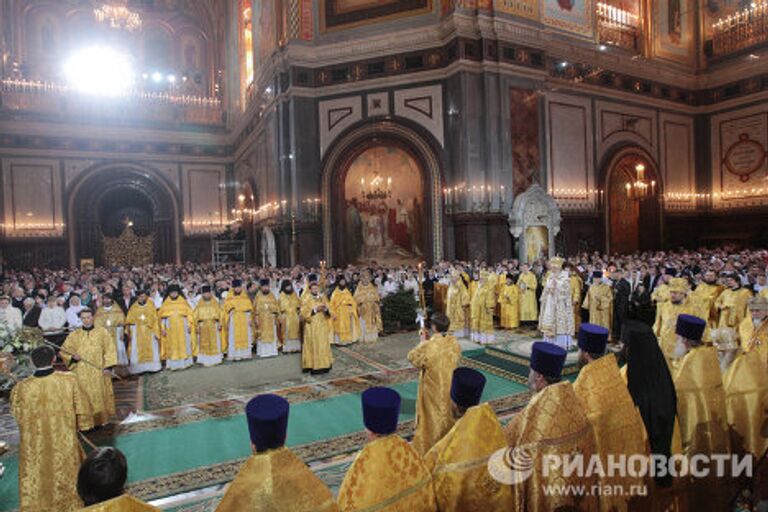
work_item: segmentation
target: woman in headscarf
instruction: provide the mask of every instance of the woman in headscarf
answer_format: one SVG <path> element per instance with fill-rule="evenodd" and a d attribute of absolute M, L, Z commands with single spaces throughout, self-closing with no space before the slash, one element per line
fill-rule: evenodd
<path fill-rule="evenodd" d="M 622 341 L 625 346 L 627 364 L 625 368 L 628 389 L 642 417 L 646 430 L 651 453 L 670 457 L 672 452 L 672 443 L 677 411 L 677 398 L 673 380 L 657 339 L 650 326 L 639 321 L 627 320 L 623 326 Z M 657 485 L 666 486 L 671 485 L 671 475 L 656 478 Z"/>

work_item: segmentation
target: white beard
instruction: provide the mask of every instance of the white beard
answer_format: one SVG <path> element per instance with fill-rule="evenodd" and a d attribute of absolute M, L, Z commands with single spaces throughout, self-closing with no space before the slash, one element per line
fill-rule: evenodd
<path fill-rule="evenodd" d="M 753 326 L 756 328 L 760 326 L 763 322 L 763 319 L 760 319 L 752 318 Z"/>
<path fill-rule="evenodd" d="M 681 359 L 687 354 L 688 350 L 684 343 L 680 340 L 677 340 L 673 354 L 673 359 Z"/>

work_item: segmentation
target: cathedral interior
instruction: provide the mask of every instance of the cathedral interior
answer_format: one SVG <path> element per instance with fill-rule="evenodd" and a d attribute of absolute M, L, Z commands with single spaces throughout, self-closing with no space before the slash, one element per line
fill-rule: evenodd
<path fill-rule="evenodd" d="M 3 260 L 17 266 L 77 266 L 83 261 L 107 263 L 103 238 L 117 236 L 130 223 L 137 237 L 152 237 L 151 259 L 157 262 L 210 261 L 212 240 L 231 232 L 245 239 L 248 261 L 278 265 L 330 263 L 338 266 L 368 257 L 386 261 L 497 260 L 525 250 L 519 241 L 523 193 L 542 190 L 542 212 L 559 216 L 560 227 L 538 237 L 562 254 L 591 250 L 618 252 L 731 243 L 749 245 L 765 242 L 768 166 L 767 8 L 765 3 L 679 0 L 495 0 L 348 1 L 322 0 L 122 0 L 103 3 L 84 0 L 4 0 L 1 5 L 0 160 L 2 164 L 0 222 Z M 395 241 L 385 252 L 374 249 L 382 235 Z"/>

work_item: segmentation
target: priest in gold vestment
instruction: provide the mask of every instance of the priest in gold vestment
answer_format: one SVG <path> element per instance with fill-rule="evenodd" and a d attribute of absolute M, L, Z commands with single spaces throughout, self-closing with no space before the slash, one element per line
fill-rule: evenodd
<path fill-rule="evenodd" d="M 494 329 L 494 312 L 496 303 L 495 286 L 495 275 L 483 270 L 480 274 L 480 279 L 478 287 L 470 302 L 471 318 L 471 340 L 477 343 L 484 344 L 493 343 L 495 338 Z"/>
<path fill-rule="evenodd" d="M 309 291 L 302 295 L 301 310 L 301 315 L 305 324 L 304 331 L 304 340 L 302 350 L 302 371 L 316 374 L 328 372 L 333 365 L 333 357 L 331 349 L 333 338 L 333 323 L 331 317 L 329 304 L 325 295 L 321 293 L 315 276 L 310 276 Z"/>
<path fill-rule="evenodd" d="M 330 304 L 330 308 L 333 319 L 334 332 L 335 336 L 334 340 L 336 345 L 347 345 L 358 341 L 360 333 L 360 325 L 357 307 L 357 303 L 349 289 L 347 279 L 342 275 L 337 278 L 336 287 L 331 295 Z"/>
<path fill-rule="evenodd" d="M 677 393 L 678 403 L 678 413 L 684 454 L 690 457 L 696 454 L 728 454 L 729 450 L 725 396 L 720 366 L 715 347 L 704 347 L 701 341 L 706 325 L 705 321 L 692 315 L 682 314 L 677 317 L 676 331 L 677 336 L 672 373 Z"/>
<path fill-rule="evenodd" d="M 269 357 L 273 357 L 278 355 L 278 340 L 279 304 L 277 299 L 271 291 L 269 279 L 260 279 L 260 290 L 254 299 L 254 319 L 257 356 L 262 358 Z"/>
<path fill-rule="evenodd" d="M 718 328 L 725 328 L 737 329 L 742 320 L 747 316 L 747 307 L 748 301 L 752 296 L 752 292 L 745 288 L 741 287 L 740 279 L 738 275 L 732 274 L 725 274 L 726 289 L 721 292 L 715 302 L 715 308 L 719 310 L 719 315 Z"/>
<path fill-rule="evenodd" d="M 573 307 L 574 323 L 574 329 L 577 330 L 581 323 L 581 312 L 583 280 L 579 275 L 576 269 L 571 264 L 566 263 L 564 267 L 570 274 L 570 283 Z"/>
<path fill-rule="evenodd" d="M 461 356 L 461 349 L 455 337 L 449 334 L 449 321 L 445 315 L 436 312 L 432 317 L 433 334 L 430 340 L 424 336 L 418 346 L 408 353 L 408 360 L 420 371 L 416 407 L 416 426 L 412 443 L 415 450 L 422 456 L 451 429 L 454 421 L 451 411 L 450 391 L 452 375 Z"/>
<path fill-rule="evenodd" d="M 300 308 L 301 302 L 299 297 L 296 293 L 290 280 L 284 280 L 281 286 L 281 291 L 278 302 L 279 312 L 279 318 L 283 341 L 282 349 L 283 353 L 301 352 L 301 335 Z"/>
<path fill-rule="evenodd" d="M 469 293 L 458 271 L 452 270 L 450 274 L 450 283 L 446 295 L 445 315 L 450 319 L 450 331 L 458 338 L 463 338 L 469 336 L 469 328 L 468 323 L 469 317 L 468 310 L 470 303 L 470 298 Z"/>
<path fill-rule="evenodd" d="M 117 353 L 118 364 L 122 366 L 128 366 L 129 364 L 124 336 L 124 329 L 125 315 L 119 307 L 114 306 L 112 298 L 109 294 L 104 294 L 101 298 L 102 305 L 97 309 L 94 322 L 97 327 L 102 327 L 109 331 L 115 341 Z"/>
<path fill-rule="evenodd" d="M 108 331 L 104 328 L 94 327 L 93 311 L 87 308 L 80 311 L 79 316 L 82 323 L 82 327 L 70 333 L 62 346 L 64 350 L 59 354 L 66 364 L 73 365 L 73 371 L 90 402 L 94 426 L 100 426 L 108 423 L 110 417 L 116 413 L 112 379 L 112 368 L 117 365 L 117 358 L 116 347 Z"/>
<path fill-rule="evenodd" d="M 605 467 L 608 467 L 609 458 L 640 456 L 648 456 L 649 452 L 643 421 L 620 374 L 616 359 L 612 354 L 605 355 L 609 332 L 606 328 L 592 324 L 581 324 L 578 334 L 579 360 L 582 367 L 578 377 L 573 385 L 574 392 L 581 402 L 583 409 L 594 429 L 598 452 Z M 622 512 L 628 510 L 628 502 L 633 490 L 644 484 L 643 479 L 638 477 L 613 475 L 598 476 L 600 485 L 623 491 L 600 497 L 600 510 L 607 512 Z"/>
<path fill-rule="evenodd" d="M 548 512 L 559 509 L 585 511 L 598 511 L 598 501 L 596 496 L 552 493 L 544 493 L 543 486 L 551 485 L 585 485 L 587 489 L 598 483 L 596 477 L 591 475 L 564 478 L 555 471 L 549 471 L 546 478 L 543 463 L 546 455 L 563 456 L 579 452 L 586 460 L 597 453 L 594 431 L 569 381 L 560 381 L 562 369 L 566 358 L 566 351 L 559 346 L 546 342 L 533 343 L 530 365 L 529 388 L 536 393 L 525 408 L 514 416 L 504 430 L 508 444 L 513 451 L 512 457 L 533 460 L 532 474 L 527 479 L 512 486 L 513 504 L 507 510 L 518 512 Z"/>
<path fill-rule="evenodd" d="M 181 294 L 181 288 L 177 285 L 173 284 L 168 287 L 168 294 L 158 312 L 161 334 L 161 347 L 162 358 L 166 360 L 166 368 L 173 370 L 183 369 L 193 365 L 193 357 L 197 356 L 198 348 L 196 342 L 196 328 L 193 311 L 189 304 Z"/>
<path fill-rule="evenodd" d="M 702 282 L 697 285 L 695 289 L 690 295 L 694 302 L 698 304 L 700 309 L 697 316 L 706 320 L 710 329 L 716 328 L 718 323 L 719 317 L 718 311 L 715 307 L 715 302 L 724 288 L 721 284 L 717 284 L 715 271 L 708 270 L 704 272 Z"/>
<path fill-rule="evenodd" d="M 379 333 L 383 330 L 380 303 L 381 299 L 377 287 L 371 281 L 370 273 L 366 271 L 362 275 L 360 284 L 357 287 L 354 294 L 354 298 L 356 302 L 360 320 L 360 340 L 368 343 L 377 341 Z"/>
<path fill-rule="evenodd" d="M 488 469 L 489 458 L 500 451 L 504 453 L 507 446 L 503 429 L 490 405 L 486 403 L 479 405 L 486 379 L 479 371 L 470 368 L 460 367 L 455 370 L 452 377 L 451 394 L 453 413 L 457 420 L 449 432 L 429 450 L 425 457 L 425 463 L 432 475 L 438 509 L 442 512 L 486 511 L 511 510 L 512 500 L 511 486 L 496 481 Z"/>
<path fill-rule="evenodd" d="M 220 364 L 223 360 L 221 335 L 223 310 L 212 294 L 212 289 L 210 285 L 204 285 L 201 289 L 202 295 L 194 310 L 194 323 L 198 337 L 197 342 L 198 350 L 197 363 L 206 366 L 212 366 Z"/>
<path fill-rule="evenodd" d="M 661 281 L 654 290 L 651 291 L 651 300 L 657 307 L 670 299 L 669 281 L 677 276 L 677 270 L 674 268 L 666 268 L 661 277 Z"/>
<path fill-rule="evenodd" d="M 338 493 L 338 503 L 340 511 L 423 512 L 433 512 L 437 510 L 431 475 L 418 453 L 396 433 L 401 401 L 400 395 L 392 389 L 374 386 L 362 393 L 363 420 L 368 436 L 368 442 L 356 455 L 343 480 Z"/>
<path fill-rule="evenodd" d="M 235 278 L 232 282 L 232 288 L 228 294 L 223 305 L 224 313 L 224 328 L 226 343 L 227 360 L 252 359 L 252 317 L 253 305 L 250 299 L 243 289 L 241 280 Z"/>
<path fill-rule="evenodd" d="M 94 425 L 88 399 L 76 376 L 70 373 L 53 371 L 55 353 L 49 346 L 40 346 L 32 351 L 31 358 L 36 369 L 33 375 L 21 381 L 13 388 L 10 399 L 11 412 L 18 425 L 20 437 L 19 446 L 19 474 L 18 489 L 21 512 L 67 512 L 80 509 L 82 505 L 76 491 L 77 473 L 84 456 L 78 437 L 77 430 L 90 430 Z"/>
<path fill-rule="evenodd" d="M 726 410 L 732 451 L 737 454 L 750 453 L 758 460 L 768 449 L 768 439 L 762 435 L 761 430 L 768 417 L 768 372 L 765 355 L 756 349 L 737 356 L 723 376 L 723 381 L 726 399 Z"/>
<path fill-rule="evenodd" d="M 504 329 L 514 329 L 519 327 L 520 323 L 520 291 L 518 287 L 515 283 L 515 277 L 511 274 L 506 274 L 506 283 L 500 288 L 498 300 L 500 307 L 500 326 Z"/>
<path fill-rule="evenodd" d="M 677 317 L 681 314 L 691 314 L 695 316 L 700 313 L 700 308 L 692 302 L 688 296 L 689 291 L 688 282 L 682 278 L 672 278 L 668 284 L 668 300 L 658 305 L 656 309 L 656 316 L 653 328 L 654 333 L 657 337 L 663 353 L 667 358 L 671 358 L 675 348 L 677 335 L 675 331 L 677 322 Z"/>
<path fill-rule="evenodd" d="M 333 512 L 338 510 L 330 490 L 296 454 L 285 446 L 289 409 L 289 403 L 282 397 L 270 394 L 257 396 L 249 401 L 245 409 L 253 454 L 245 462 L 227 489 L 215 512 Z"/>
<path fill-rule="evenodd" d="M 538 319 L 538 306 L 536 296 L 536 291 L 538 284 L 536 276 L 530 269 L 529 264 L 521 264 L 521 272 L 517 283 L 520 290 L 520 321 L 524 323 L 527 322 L 536 322 Z"/>
<path fill-rule="evenodd" d="M 604 327 L 610 331 L 612 327 L 613 307 L 613 292 L 611 286 L 603 281 L 603 271 L 594 271 L 592 277 L 592 283 L 589 287 L 582 305 L 582 309 L 588 309 L 589 313 L 589 322 Z"/>
<path fill-rule="evenodd" d="M 128 354 L 130 363 L 129 370 L 131 374 L 140 374 L 146 372 L 159 372 L 162 368 L 161 358 L 159 322 L 155 305 L 148 298 L 146 290 L 140 290 L 137 294 L 137 300 L 130 308 L 125 320 L 125 327 L 129 330 L 130 340 Z"/>
<path fill-rule="evenodd" d="M 743 352 L 750 352 L 757 349 L 762 350 L 764 354 L 768 354 L 768 299 L 760 296 L 751 298 L 748 305 L 749 313 L 742 321 L 739 325 L 738 333 L 740 345 Z"/>

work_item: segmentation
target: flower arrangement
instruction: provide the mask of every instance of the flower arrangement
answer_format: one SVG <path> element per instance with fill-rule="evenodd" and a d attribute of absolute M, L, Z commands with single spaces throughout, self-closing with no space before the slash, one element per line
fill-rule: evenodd
<path fill-rule="evenodd" d="M 26 327 L 16 330 L 12 330 L 4 323 L 0 323 L 0 392 L 6 392 L 12 388 L 17 381 L 32 374 L 34 370 L 29 356 L 30 352 L 42 342 L 42 335 L 39 329 Z"/>

